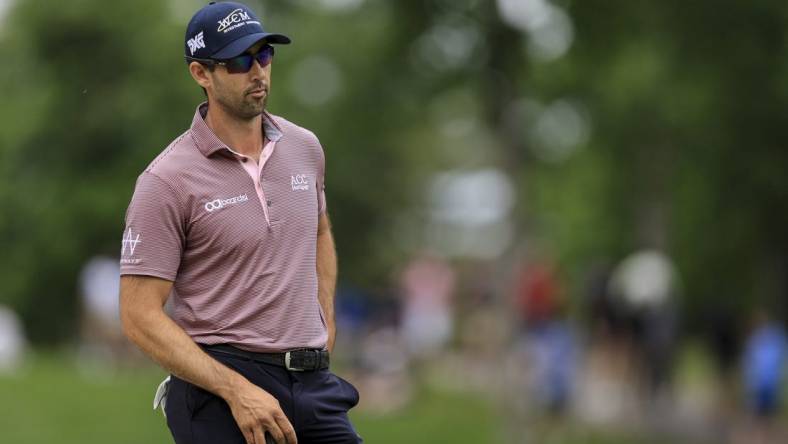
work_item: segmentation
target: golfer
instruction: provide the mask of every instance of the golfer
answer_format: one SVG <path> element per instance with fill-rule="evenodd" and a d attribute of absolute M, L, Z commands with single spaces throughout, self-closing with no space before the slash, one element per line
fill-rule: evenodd
<path fill-rule="evenodd" d="M 187 28 L 184 49 L 190 75 L 207 94 L 207 102 L 197 106 L 190 128 L 163 150 L 139 177 L 126 215 L 121 254 L 121 318 L 126 336 L 172 374 L 157 394 L 156 401 L 163 400 L 167 423 L 177 443 L 262 444 L 272 437 L 277 443 L 361 443 L 346 414 L 359 401 L 356 388 L 327 370 L 335 336 L 333 300 L 336 277 L 336 258 L 324 194 L 324 153 L 315 134 L 265 110 L 272 83 L 271 73 L 276 44 L 291 43 L 285 35 L 266 32 L 255 14 L 243 3 L 211 3 L 195 13 Z M 163 308 L 169 297 L 172 308 L 170 317 Z"/>

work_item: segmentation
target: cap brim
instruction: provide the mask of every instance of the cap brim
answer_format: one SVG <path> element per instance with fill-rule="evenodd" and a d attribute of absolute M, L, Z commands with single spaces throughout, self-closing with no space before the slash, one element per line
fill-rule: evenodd
<path fill-rule="evenodd" d="M 249 48 L 263 39 L 268 43 L 283 44 L 287 44 L 291 43 L 290 38 L 282 34 L 268 33 L 256 33 L 244 36 L 232 42 L 212 55 L 211 57 L 215 59 L 227 59 L 235 57 L 243 53 Z"/>

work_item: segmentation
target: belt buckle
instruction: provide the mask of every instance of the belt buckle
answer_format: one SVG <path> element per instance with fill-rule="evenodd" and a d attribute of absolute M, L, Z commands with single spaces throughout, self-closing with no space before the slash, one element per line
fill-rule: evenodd
<path fill-rule="evenodd" d="M 319 369 L 320 359 L 320 351 L 309 349 L 300 349 L 298 350 L 293 350 L 285 353 L 285 367 L 291 371 L 311 371 Z M 299 362 L 295 363 L 297 367 L 292 365 L 292 352 L 299 352 Z"/>
<path fill-rule="evenodd" d="M 303 368 L 291 367 L 291 351 L 289 351 L 285 353 L 285 368 L 290 371 L 296 371 L 301 372 L 305 370 Z"/>

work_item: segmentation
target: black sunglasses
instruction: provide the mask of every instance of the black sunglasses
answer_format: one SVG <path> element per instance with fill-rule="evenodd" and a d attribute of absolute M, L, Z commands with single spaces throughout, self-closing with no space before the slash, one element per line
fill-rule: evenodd
<path fill-rule="evenodd" d="M 267 44 L 262 46 L 258 52 L 254 54 L 243 54 L 230 59 L 221 60 L 196 58 L 187 56 L 185 57 L 187 61 L 193 61 L 212 66 L 221 65 L 225 67 L 229 73 L 247 73 L 252 67 L 255 59 L 259 63 L 262 68 L 270 64 L 275 52 L 273 46 Z"/>

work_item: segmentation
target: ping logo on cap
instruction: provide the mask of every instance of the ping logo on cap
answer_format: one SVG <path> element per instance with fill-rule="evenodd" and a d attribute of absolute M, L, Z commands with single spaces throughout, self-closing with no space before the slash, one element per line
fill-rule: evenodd
<path fill-rule="evenodd" d="M 250 14 L 246 11 L 240 8 L 237 8 L 231 12 L 224 18 L 218 21 L 219 27 L 217 28 L 217 32 L 222 32 L 226 33 L 238 27 L 245 25 L 247 21 L 251 21 Z"/>
<path fill-rule="evenodd" d="M 204 34 L 202 31 L 186 42 L 192 55 L 194 55 L 195 51 L 200 48 L 205 48 L 204 38 Z"/>

